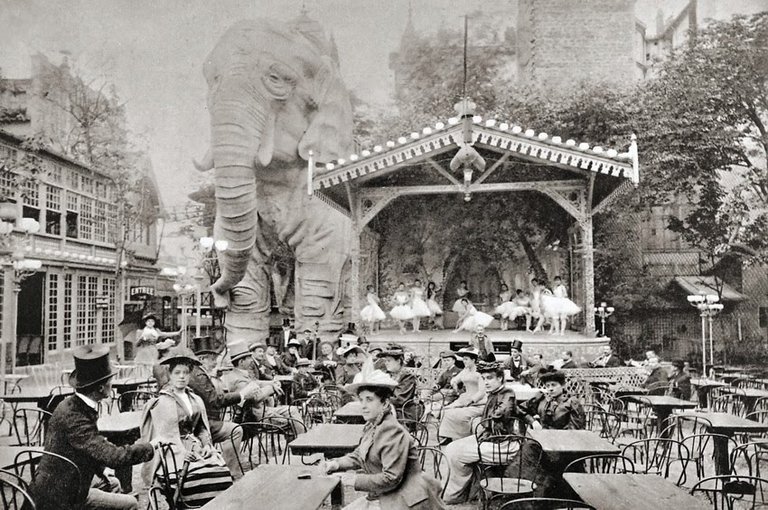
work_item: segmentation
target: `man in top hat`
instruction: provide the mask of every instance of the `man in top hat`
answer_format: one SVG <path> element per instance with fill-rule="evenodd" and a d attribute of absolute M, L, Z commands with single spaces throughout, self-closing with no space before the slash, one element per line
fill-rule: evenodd
<path fill-rule="evenodd" d="M 190 374 L 189 386 L 204 402 L 210 427 L 212 443 L 222 443 L 222 455 L 231 473 L 236 477 L 241 474 L 237 454 L 242 437 L 242 430 L 232 422 L 223 420 L 228 407 L 241 404 L 247 400 L 254 398 L 258 391 L 258 386 L 254 384 L 240 389 L 236 392 L 229 392 L 217 373 L 217 365 L 219 354 L 215 348 L 212 336 L 192 338 L 192 350 L 202 365 L 195 365 Z M 235 435 L 231 436 L 234 429 Z"/>
<path fill-rule="evenodd" d="M 433 388 L 433 393 L 437 393 L 442 396 L 443 405 L 447 405 L 456 400 L 458 394 L 453 388 L 450 381 L 461 371 L 461 367 L 457 366 L 460 362 L 456 353 L 452 351 L 444 351 L 440 353 L 440 366 L 443 370 L 438 377 Z"/>
<path fill-rule="evenodd" d="M 510 356 L 504 363 L 504 368 L 510 371 L 510 375 L 512 379 L 518 381 L 541 369 L 541 365 L 533 363 L 522 355 L 522 351 L 523 343 L 518 339 L 514 339 L 511 344 L 510 349 Z"/>
<path fill-rule="evenodd" d="M 525 433 L 516 426 L 525 413 L 518 407 L 514 391 L 505 385 L 505 375 L 503 366 L 497 362 L 485 363 L 481 361 L 476 368 L 483 378 L 487 399 L 481 416 L 473 420 L 472 428 L 476 433 L 456 440 L 447 445 L 444 451 L 450 465 L 450 475 L 445 492 L 444 500 L 448 505 L 460 504 L 466 501 L 469 491 L 474 464 L 479 461 L 478 440 L 497 435 L 521 434 Z M 485 443 L 480 447 L 484 455 L 492 456 L 494 447 L 489 443 Z M 517 449 L 510 447 L 510 458 Z"/>
<path fill-rule="evenodd" d="M 394 395 L 389 399 L 399 416 L 402 411 L 402 407 L 404 403 L 414 398 L 416 392 L 417 380 L 413 373 L 403 369 L 404 359 L 404 350 L 398 346 L 392 345 L 381 353 L 380 357 L 384 362 L 386 371 L 392 378 L 398 382 L 398 386 L 394 390 Z M 419 417 L 405 415 L 404 418 L 413 419 L 418 419 Z"/>
<path fill-rule="evenodd" d="M 69 383 L 75 390 L 75 394 L 66 398 L 55 410 L 48 424 L 44 450 L 65 457 L 76 464 L 80 472 L 80 477 L 59 459 L 49 456 L 43 456 L 28 490 L 39 510 L 120 509 L 138 509 L 138 502 L 133 495 L 110 493 L 90 488 L 94 475 L 101 474 L 105 467 L 116 468 L 130 466 L 151 460 L 154 454 L 153 443 L 138 442 L 128 446 L 116 446 L 99 433 L 97 428 L 98 402 L 111 396 L 111 379 L 115 374 L 109 360 L 109 348 L 102 345 L 86 345 L 73 349 L 75 369 L 70 376 Z"/>
<path fill-rule="evenodd" d="M 288 342 L 291 340 L 297 339 L 297 335 L 294 329 L 294 320 L 291 318 L 283 318 L 281 328 L 281 330 L 275 338 L 271 339 L 270 344 L 278 347 L 281 352 L 285 352 L 287 350 Z"/>

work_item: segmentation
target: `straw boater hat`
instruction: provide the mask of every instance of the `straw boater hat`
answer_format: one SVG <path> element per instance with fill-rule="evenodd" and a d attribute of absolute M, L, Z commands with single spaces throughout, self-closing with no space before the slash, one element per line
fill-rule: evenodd
<path fill-rule="evenodd" d="M 230 359 L 233 364 L 240 359 L 247 356 L 251 356 L 251 352 L 246 344 L 244 340 L 238 340 L 233 342 L 228 346 Z"/>
<path fill-rule="evenodd" d="M 247 348 L 252 352 L 259 348 L 266 350 L 266 344 L 262 342 L 257 342 L 250 344 Z"/>
<path fill-rule="evenodd" d="M 104 345 L 84 345 L 74 349 L 72 354 L 74 358 L 75 368 L 69 377 L 69 384 L 77 390 L 95 384 L 105 381 L 116 375 L 117 371 L 114 371 L 109 359 L 109 348 Z"/>
<path fill-rule="evenodd" d="M 385 388 L 391 390 L 398 386 L 398 382 L 391 377 L 386 373 L 380 370 L 374 368 L 373 360 L 369 357 L 362 366 L 361 370 L 354 378 L 353 383 L 348 384 L 343 388 L 350 393 L 357 394 L 361 389 L 373 387 Z"/>

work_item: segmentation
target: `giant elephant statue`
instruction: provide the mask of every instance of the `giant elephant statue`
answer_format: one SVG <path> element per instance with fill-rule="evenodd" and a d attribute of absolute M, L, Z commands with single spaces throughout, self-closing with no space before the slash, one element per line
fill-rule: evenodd
<path fill-rule="evenodd" d="M 327 41 L 317 27 L 266 20 L 242 21 L 233 26 L 222 36 L 204 64 L 204 74 L 208 84 L 208 106 L 210 117 L 211 147 L 203 161 L 196 164 L 200 170 L 214 169 L 216 212 L 214 238 L 228 240 L 228 249 L 218 254 L 222 276 L 211 286 L 215 306 L 228 308 L 226 323 L 228 334 L 253 339 L 265 339 L 269 325 L 271 268 L 268 263 L 277 238 L 292 248 L 295 258 L 295 312 L 297 327 L 313 326 L 317 320 L 321 331 L 338 331 L 343 323 L 343 268 L 348 258 L 352 228 L 348 219 L 317 198 L 312 199 L 307 195 L 306 162 L 311 150 L 316 162 L 323 163 L 350 155 L 352 141 L 352 111 L 348 93 L 341 81 L 337 62 L 333 60 Z"/>

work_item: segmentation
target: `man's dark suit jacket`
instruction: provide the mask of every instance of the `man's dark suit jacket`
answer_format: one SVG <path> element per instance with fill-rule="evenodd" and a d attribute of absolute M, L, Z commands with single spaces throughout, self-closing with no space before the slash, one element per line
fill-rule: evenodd
<path fill-rule="evenodd" d="M 45 445 L 45 450 L 62 456 L 74 462 L 80 470 L 80 479 L 78 485 L 77 476 L 69 464 L 52 456 L 44 456 L 40 462 L 35 479 L 30 486 L 30 494 L 36 504 L 37 510 L 79 510 L 85 502 L 94 475 L 103 472 L 104 466 L 113 468 L 141 463 L 151 460 L 154 453 L 153 448 L 149 443 L 140 442 L 127 446 L 116 446 L 99 433 L 97 426 L 98 413 L 87 405 L 80 397 L 73 395 L 68 397 L 56 408 L 48 424 Z"/>

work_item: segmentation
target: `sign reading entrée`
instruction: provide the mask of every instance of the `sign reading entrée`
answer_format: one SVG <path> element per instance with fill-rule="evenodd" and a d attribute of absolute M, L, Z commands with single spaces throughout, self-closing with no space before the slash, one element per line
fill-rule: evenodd
<path fill-rule="evenodd" d="M 131 286 L 130 289 L 130 297 L 140 299 L 146 299 L 155 295 L 155 291 L 154 287 L 146 286 Z"/>

